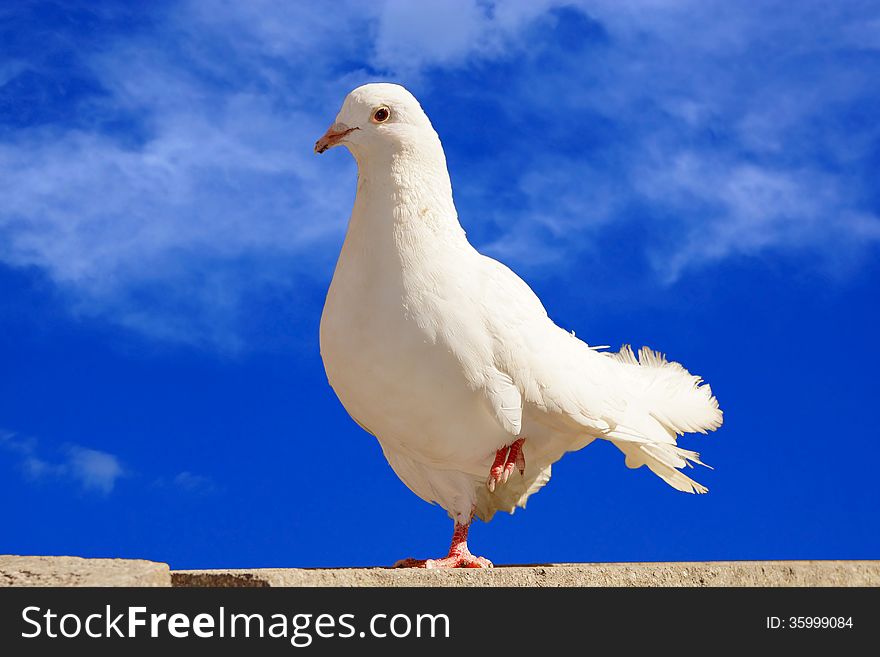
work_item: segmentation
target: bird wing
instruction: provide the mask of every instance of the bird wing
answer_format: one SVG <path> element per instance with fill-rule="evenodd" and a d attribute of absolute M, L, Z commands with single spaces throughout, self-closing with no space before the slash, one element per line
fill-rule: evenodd
<path fill-rule="evenodd" d="M 486 392 L 495 415 L 507 432 L 514 436 L 518 436 L 522 429 L 522 397 L 519 389 L 511 377 L 504 372 L 495 368 L 491 368 L 486 379 Z"/>
<path fill-rule="evenodd" d="M 530 404 L 568 428 L 574 446 L 584 433 L 608 439 L 626 454 L 626 464 L 633 468 L 645 465 L 676 489 L 691 492 L 705 492 L 705 488 L 677 471 L 693 462 L 702 464 L 697 453 L 677 447 L 676 436 L 685 432 L 713 430 L 721 425 L 722 415 L 710 388 L 680 365 L 646 348 L 641 349 L 637 360 L 628 344 L 618 353 L 602 352 L 553 324 L 540 301 L 528 285 L 504 265 L 484 256 L 486 320 L 494 340 L 495 367 L 510 377 L 525 404 Z"/>
<path fill-rule="evenodd" d="M 488 329 L 493 341 L 492 349 L 495 369 L 508 377 L 521 396 L 524 403 L 531 404 L 548 413 L 557 413 L 592 431 L 602 432 L 608 429 L 606 417 L 625 407 L 625 400 L 606 384 L 615 376 L 607 359 L 596 350 L 554 324 L 538 298 L 527 284 L 501 262 L 482 256 L 483 275 L 482 300 Z"/>

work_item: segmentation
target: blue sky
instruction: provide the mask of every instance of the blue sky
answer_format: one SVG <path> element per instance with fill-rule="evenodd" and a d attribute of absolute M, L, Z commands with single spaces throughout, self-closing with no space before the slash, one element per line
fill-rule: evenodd
<path fill-rule="evenodd" d="M 725 426 L 715 434 L 682 439 L 717 469 L 698 473 L 711 494 L 698 497 L 678 493 L 644 470 L 629 471 L 612 445 L 596 444 L 559 462 L 550 485 L 530 500 L 528 510 L 474 528 L 471 547 L 500 563 L 557 561 L 880 557 L 875 451 L 880 222 L 880 6 L 870 2 L 498 2 L 452 2 L 295 3 L 247 2 L 136 3 L 12 2 L 0 9 L 0 497 L 5 503 L 0 552 L 150 558 L 179 568 L 388 564 L 403 556 L 437 556 L 447 545 L 452 522 L 404 488 L 385 463 L 377 444 L 347 417 L 326 382 L 316 344 L 319 315 L 355 192 L 355 165 L 341 148 L 318 159 L 311 150 L 352 88 L 367 81 L 400 81 L 420 98 L 445 146 L 461 221 L 475 246 L 509 264 L 533 286 L 557 322 L 593 344 L 649 344 L 708 379 L 725 410 Z"/>

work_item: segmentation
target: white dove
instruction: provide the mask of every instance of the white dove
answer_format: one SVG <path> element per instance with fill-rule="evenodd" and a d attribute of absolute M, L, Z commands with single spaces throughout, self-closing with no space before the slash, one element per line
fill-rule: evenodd
<path fill-rule="evenodd" d="M 552 463 L 599 438 L 609 440 L 625 454 L 628 468 L 646 466 L 671 486 L 685 492 L 703 493 L 708 490 L 676 469 L 700 462 L 698 454 L 676 446 L 677 434 L 715 429 L 722 424 L 722 413 L 708 386 L 681 366 L 644 347 L 636 358 L 628 344 L 617 353 L 599 351 L 554 324 L 530 287 L 503 264 L 479 253 L 468 241 L 457 217 L 444 152 L 439 138 L 417 100 L 402 86 L 383 83 L 362 85 L 347 96 L 333 124 L 314 146 L 317 153 L 344 144 L 357 160 L 357 192 L 348 228 L 326 299 L 320 326 L 320 349 L 328 380 L 347 412 L 364 429 L 377 438 L 394 473 L 420 498 L 441 505 L 455 522 L 449 555 L 440 559 L 404 559 L 395 565 L 414 567 L 491 567 L 491 561 L 472 555 L 467 546 L 468 528 L 474 516 L 488 522 L 497 510 L 512 512 L 549 481 Z"/>

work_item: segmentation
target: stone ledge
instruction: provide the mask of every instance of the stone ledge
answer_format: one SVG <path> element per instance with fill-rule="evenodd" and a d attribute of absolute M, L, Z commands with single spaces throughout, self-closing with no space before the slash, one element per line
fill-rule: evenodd
<path fill-rule="evenodd" d="M 240 587 L 298 586 L 317 587 L 411 587 L 436 586 L 481 587 L 524 586 L 552 587 L 567 586 L 679 586 L 696 587 L 721 586 L 880 586 L 880 561 L 752 561 L 554 564 L 522 566 L 502 566 L 489 570 L 428 571 L 424 570 L 376 568 L 344 568 L 312 569 L 284 568 L 170 571 L 166 564 L 140 560 L 0 555 L 0 586 L 79 586 Z"/>
<path fill-rule="evenodd" d="M 41 587 L 57 586 L 66 587 L 98 586 L 171 587 L 171 577 L 168 565 L 144 560 L 118 559 L 89 559 L 67 556 L 24 556 L 0 555 L 0 587 L 22 586 Z"/>
<path fill-rule="evenodd" d="M 880 586 L 880 561 L 736 561 L 732 562 L 687 562 L 584 564 L 554 564 L 527 566 L 503 566 L 488 570 L 472 570 L 432 571 L 408 569 L 395 570 L 383 568 L 297 569 L 206 570 L 172 571 L 173 586 L 262 587 L 275 586 L 412 587 L 431 586 L 488 587 L 519 586 L 556 587 L 565 586 L 621 586 L 625 587 L 676 586 L 700 587 L 713 586 Z"/>

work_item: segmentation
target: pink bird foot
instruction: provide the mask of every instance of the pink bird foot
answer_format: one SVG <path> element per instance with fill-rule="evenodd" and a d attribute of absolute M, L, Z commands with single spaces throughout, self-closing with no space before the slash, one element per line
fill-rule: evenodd
<path fill-rule="evenodd" d="M 456 523 L 448 555 L 438 559 L 419 559 L 409 558 L 400 560 L 394 564 L 393 568 L 421 568 L 432 569 L 455 568 L 490 568 L 494 566 L 488 559 L 473 555 L 469 550 L 467 544 L 467 537 L 470 525 L 461 525 Z"/>
<path fill-rule="evenodd" d="M 494 492 L 496 487 L 500 483 L 505 483 L 509 480 L 514 468 L 518 469 L 521 475 L 524 475 L 525 467 L 525 460 L 522 448 L 525 438 L 519 438 L 508 446 L 503 447 L 497 451 L 495 459 L 490 469 L 489 476 L 486 483 L 490 492 Z"/>

